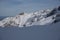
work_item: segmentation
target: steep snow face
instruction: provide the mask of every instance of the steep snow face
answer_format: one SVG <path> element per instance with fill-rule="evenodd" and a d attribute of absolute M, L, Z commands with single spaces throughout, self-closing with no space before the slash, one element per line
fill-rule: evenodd
<path fill-rule="evenodd" d="M 57 9 L 59 8 L 54 8 L 56 9 L 48 10 L 50 9 L 38 11 L 31 13 L 19 13 L 21 14 L 14 16 L 16 17 L 8 17 L 4 19 L 1 21 L 0 22 L 0 26 L 2 27 L 6 27 L 9 26 L 7 27 L 14 26 L 22 27 L 26 26 L 24 27 L 35 25 L 46 25 L 58 22 L 59 20 L 60 22 L 59 14 L 60 16 L 59 12 L 60 14 L 60 10 Z"/>

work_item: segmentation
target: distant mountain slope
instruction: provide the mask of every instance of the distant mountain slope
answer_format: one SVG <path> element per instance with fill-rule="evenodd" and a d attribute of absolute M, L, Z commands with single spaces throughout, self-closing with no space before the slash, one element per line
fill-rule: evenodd
<path fill-rule="evenodd" d="M 9 26 L 7 27 L 11 26 L 15 26 L 22 27 L 27 26 L 40 25 L 47 25 L 58 22 L 60 21 L 60 6 L 57 8 L 55 8 L 51 10 L 50 9 L 38 11 L 31 13 L 19 13 L 21 14 L 14 16 L 16 17 L 8 17 L 4 19 L 1 21 L 0 22 L 0 26 L 4 27 Z"/>

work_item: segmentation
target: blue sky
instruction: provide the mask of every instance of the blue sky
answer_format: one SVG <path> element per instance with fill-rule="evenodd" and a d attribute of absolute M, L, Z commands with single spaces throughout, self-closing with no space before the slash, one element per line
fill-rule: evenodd
<path fill-rule="evenodd" d="M 0 16 L 14 16 L 22 12 L 29 12 L 27 13 L 32 12 L 33 12 L 37 10 L 46 9 L 48 8 L 51 9 L 60 5 L 60 0 L 0 0 Z"/>

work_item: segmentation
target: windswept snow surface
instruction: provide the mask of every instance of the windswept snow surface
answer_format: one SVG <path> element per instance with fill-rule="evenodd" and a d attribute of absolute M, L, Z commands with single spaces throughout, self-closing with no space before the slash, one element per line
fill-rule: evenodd
<path fill-rule="evenodd" d="M 59 16 L 56 15 L 59 15 L 60 15 L 59 12 L 60 14 L 60 10 L 59 7 L 57 8 L 55 8 L 51 10 L 47 9 L 48 10 L 42 10 L 31 13 L 19 13 L 21 14 L 14 16 L 16 17 L 10 17 L 4 18 L 4 19 L 0 21 L 0 26 L 2 27 L 4 27 L 9 26 L 7 27 L 13 26 L 24 27 L 25 25 L 25 27 L 29 26 L 38 25 L 46 25 L 58 22 L 58 20 L 60 20 Z"/>

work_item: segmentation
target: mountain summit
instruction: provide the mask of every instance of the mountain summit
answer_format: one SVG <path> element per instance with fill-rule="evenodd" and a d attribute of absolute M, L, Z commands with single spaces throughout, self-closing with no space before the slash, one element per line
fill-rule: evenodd
<path fill-rule="evenodd" d="M 37 11 L 32 13 L 19 13 L 21 14 L 14 16 L 16 17 L 10 17 L 4 18 L 4 19 L 0 21 L 0 26 L 3 27 L 8 27 L 13 26 L 24 27 L 36 25 L 47 25 L 58 22 L 60 21 L 60 6 L 57 8 L 55 8 L 51 10 L 48 9 L 46 10 Z"/>

